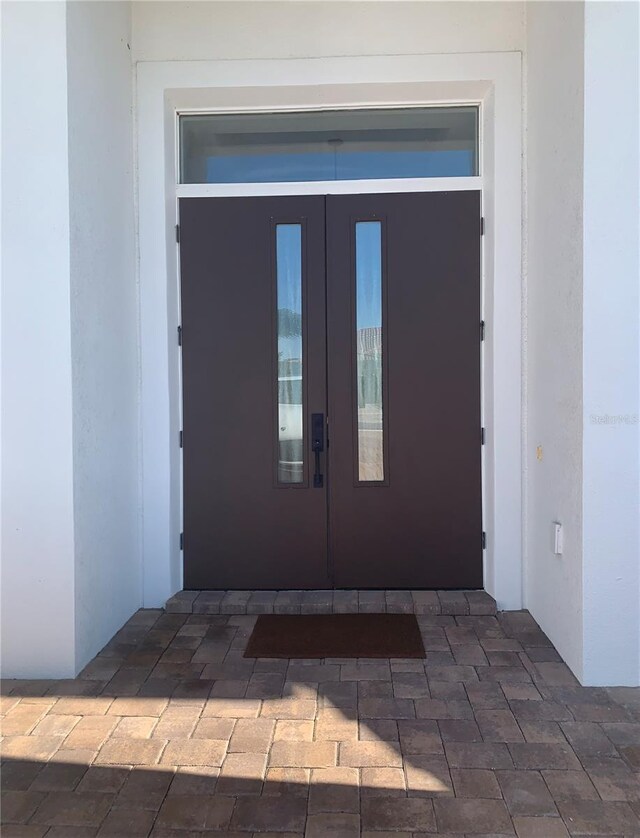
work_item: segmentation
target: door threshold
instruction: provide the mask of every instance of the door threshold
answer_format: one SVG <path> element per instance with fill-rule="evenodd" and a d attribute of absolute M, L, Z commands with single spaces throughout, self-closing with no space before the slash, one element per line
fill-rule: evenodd
<path fill-rule="evenodd" d="M 177 593 L 168 600 L 165 607 L 168 613 L 217 615 L 222 614 L 244 615 L 277 614 L 387 613 L 405 613 L 436 616 L 494 616 L 497 612 L 496 601 L 483 590 L 428 591 L 422 590 L 315 590 L 303 591 L 293 590 L 271 591 L 203 591 L 185 590 Z"/>

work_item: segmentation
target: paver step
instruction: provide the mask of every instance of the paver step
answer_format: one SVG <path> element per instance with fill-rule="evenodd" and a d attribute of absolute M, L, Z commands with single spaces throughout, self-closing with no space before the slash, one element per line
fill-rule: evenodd
<path fill-rule="evenodd" d="M 413 613 L 417 615 L 495 616 L 497 612 L 496 602 L 489 594 L 481 590 L 468 591 L 382 590 L 240 591 L 186 591 L 176 593 L 166 602 L 166 611 L 170 613 L 194 614 L 280 614 L 385 613 Z"/>

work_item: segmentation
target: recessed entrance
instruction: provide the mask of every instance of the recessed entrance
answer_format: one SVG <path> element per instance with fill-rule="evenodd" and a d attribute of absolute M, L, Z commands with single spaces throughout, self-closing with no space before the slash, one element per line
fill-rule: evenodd
<path fill-rule="evenodd" d="M 184 431 L 184 575 L 186 588 L 300 589 L 335 587 L 374 588 L 477 588 L 482 586 L 480 364 L 480 192 L 454 192 L 282 197 L 188 198 L 180 200 Z"/>

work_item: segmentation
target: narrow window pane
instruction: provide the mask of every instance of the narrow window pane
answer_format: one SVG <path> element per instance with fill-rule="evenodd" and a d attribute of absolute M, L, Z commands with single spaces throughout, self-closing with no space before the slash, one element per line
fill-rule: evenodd
<path fill-rule="evenodd" d="M 382 256 L 381 223 L 377 221 L 356 223 L 356 342 L 357 362 L 356 366 L 357 384 L 358 470 L 360 481 L 384 481 L 384 463 L 382 377 Z"/>
<path fill-rule="evenodd" d="M 303 437 L 303 350 L 302 327 L 302 230 L 300 224 L 277 224 L 276 229 L 277 317 L 278 389 L 278 480 L 282 483 L 301 483 L 303 479 L 304 458 Z"/>
<path fill-rule="evenodd" d="M 181 183 L 297 182 L 302 181 L 398 178 L 455 177 L 478 175 L 478 107 L 446 107 L 251 114 L 185 115 L 180 117 Z"/>

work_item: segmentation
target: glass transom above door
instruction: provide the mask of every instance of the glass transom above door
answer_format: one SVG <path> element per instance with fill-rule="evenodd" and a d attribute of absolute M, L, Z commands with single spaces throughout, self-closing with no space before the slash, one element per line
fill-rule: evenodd
<path fill-rule="evenodd" d="M 219 115 L 197 114 L 180 116 L 180 183 L 249 183 L 445 177 L 469 177 L 478 175 L 478 108 L 474 106 L 461 107 L 413 108 Z"/>

